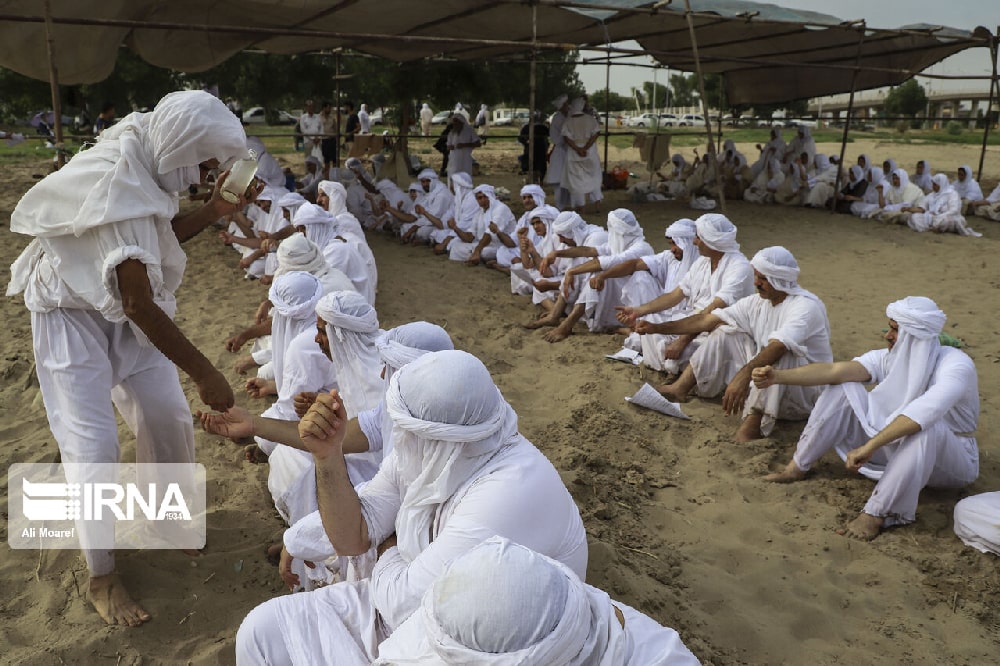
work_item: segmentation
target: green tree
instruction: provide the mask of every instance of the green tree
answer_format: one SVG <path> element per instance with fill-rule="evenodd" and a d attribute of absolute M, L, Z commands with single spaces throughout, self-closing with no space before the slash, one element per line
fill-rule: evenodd
<path fill-rule="evenodd" d="M 667 86 L 661 83 L 656 82 L 654 87 L 654 82 L 647 81 L 642 84 L 642 90 L 645 95 L 645 99 L 647 104 L 650 108 L 661 109 L 671 105 L 669 98 L 669 90 Z"/>
<path fill-rule="evenodd" d="M 696 77 L 690 74 L 679 73 L 670 76 L 670 87 L 672 92 L 670 105 L 674 107 L 684 107 L 693 106 L 698 103 L 698 89 Z"/>
<path fill-rule="evenodd" d="M 927 97 L 925 89 L 913 78 L 900 85 L 892 88 L 886 98 L 885 109 L 890 116 L 902 116 L 913 117 L 925 111 L 927 104 Z"/>
<path fill-rule="evenodd" d="M 605 109 L 611 112 L 618 112 L 628 110 L 632 104 L 631 98 L 625 96 L 606 89 L 602 89 L 589 94 L 589 102 L 599 111 L 604 113 Z"/>

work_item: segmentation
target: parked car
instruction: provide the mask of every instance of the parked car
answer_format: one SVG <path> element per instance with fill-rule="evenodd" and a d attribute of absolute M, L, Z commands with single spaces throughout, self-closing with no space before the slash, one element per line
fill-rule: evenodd
<path fill-rule="evenodd" d="M 682 127 L 690 126 L 693 127 L 705 127 L 706 123 L 704 118 L 702 115 L 694 114 L 685 114 L 680 119 L 678 124 Z"/>
<path fill-rule="evenodd" d="M 256 106 L 249 109 L 243 113 L 242 120 L 243 124 L 267 124 L 267 114 L 265 108 L 260 106 Z M 293 125 L 297 123 L 302 112 L 300 111 L 291 111 L 277 110 L 275 115 L 276 117 L 276 124 L 283 125 Z"/>
<path fill-rule="evenodd" d="M 659 115 L 652 113 L 646 113 L 630 118 L 626 122 L 626 126 L 631 127 L 645 128 L 646 127 L 657 127 L 659 120 Z"/>
<path fill-rule="evenodd" d="M 815 128 L 819 125 L 816 120 L 810 117 L 795 118 L 788 122 L 788 126 L 803 126 L 811 128 Z"/>
<path fill-rule="evenodd" d="M 659 114 L 659 122 L 661 126 L 672 127 L 678 124 L 680 119 L 675 114 L 667 113 Z"/>
<path fill-rule="evenodd" d="M 433 125 L 447 124 L 452 114 L 453 111 L 447 110 L 445 111 L 441 111 L 435 114 L 431 121 L 432 126 Z"/>

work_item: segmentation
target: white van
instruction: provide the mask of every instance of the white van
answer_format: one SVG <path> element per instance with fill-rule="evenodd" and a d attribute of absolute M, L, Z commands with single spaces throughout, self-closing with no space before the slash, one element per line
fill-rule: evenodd
<path fill-rule="evenodd" d="M 526 124 L 530 116 L 528 109 L 524 108 L 518 108 L 514 109 L 508 108 L 499 108 L 493 110 L 492 118 L 490 124 L 494 126 L 503 126 L 507 125 L 520 126 Z"/>

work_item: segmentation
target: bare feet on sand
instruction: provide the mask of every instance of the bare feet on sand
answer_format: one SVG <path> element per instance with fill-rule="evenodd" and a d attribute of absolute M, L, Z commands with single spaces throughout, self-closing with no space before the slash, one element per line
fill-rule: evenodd
<path fill-rule="evenodd" d="M 522 327 L 526 329 L 532 330 L 548 326 L 556 326 L 558 323 L 558 319 L 553 319 L 550 315 L 545 315 L 528 323 L 522 324 Z"/>
<path fill-rule="evenodd" d="M 662 395 L 670 401 L 680 403 L 687 402 L 688 397 L 686 393 L 682 395 L 675 389 L 674 384 L 658 384 L 653 387 Z"/>
<path fill-rule="evenodd" d="M 884 518 L 878 517 L 863 512 L 856 518 L 847 524 L 844 528 L 837 530 L 838 534 L 865 541 L 870 541 L 877 537 L 881 531 L 884 523 Z"/>
<path fill-rule="evenodd" d="M 559 342 L 569 337 L 572 333 L 571 327 L 568 331 L 565 325 L 560 325 L 543 336 L 545 340 L 551 343 Z"/>
<path fill-rule="evenodd" d="M 801 480 L 807 476 L 807 472 L 800 469 L 794 461 L 790 461 L 782 471 L 766 475 L 763 480 L 778 483 L 789 483 Z"/>
<path fill-rule="evenodd" d="M 734 438 L 737 443 L 747 442 L 763 438 L 764 436 L 761 430 L 762 419 L 762 415 L 753 413 L 747 416 L 742 422 L 735 434 Z"/>
<path fill-rule="evenodd" d="M 89 595 L 91 603 L 108 625 L 129 626 L 139 626 L 153 617 L 131 598 L 117 574 L 91 577 Z"/>

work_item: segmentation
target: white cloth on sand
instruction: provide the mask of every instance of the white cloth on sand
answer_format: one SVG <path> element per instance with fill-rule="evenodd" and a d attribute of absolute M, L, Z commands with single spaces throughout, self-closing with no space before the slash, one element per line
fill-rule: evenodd
<path fill-rule="evenodd" d="M 990 492 L 968 497 L 958 502 L 954 510 L 954 531 L 965 544 L 982 552 L 988 552 L 1000 555 L 1000 492 Z"/>

